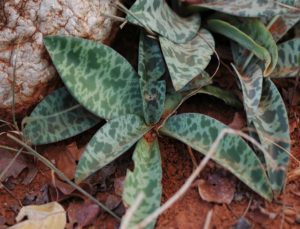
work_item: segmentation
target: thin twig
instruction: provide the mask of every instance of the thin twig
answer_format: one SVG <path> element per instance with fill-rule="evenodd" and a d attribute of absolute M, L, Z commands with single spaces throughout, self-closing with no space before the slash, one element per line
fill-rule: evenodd
<path fill-rule="evenodd" d="M 129 224 L 134 214 L 137 210 L 144 198 L 144 193 L 142 192 L 140 192 L 137 197 L 135 201 L 132 205 L 126 212 L 126 213 L 123 218 L 120 227 L 120 229 L 125 229 L 129 228 Z"/>
<path fill-rule="evenodd" d="M 187 149 L 192 161 L 193 166 L 193 170 L 195 170 L 196 169 L 198 164 L 196 159 L 193 153 L 192 148 L 188 145 L 187 144 Z"/>
<path fill-rule="evenodd" d="M 9 163 L 4 169 L 1 173 L 0 176 L 0 182 L 4 176 L 8 171 L 13 164 L 21 153 L 22 153 L 23 149 L 23 146 L 21 149 L 20 148 L 16 154 Z"/>
<path fill-rule="evenodd" d="M 75 184 L 75 183 L 68 179 L 66 175 L 54 166 L 48 159 L 44 157 L 29 146 L 25 143 L 19 139 L 14 136 L 10 134 L 6 135 L 11 139 L 25 148 L 28 152 L 39 160 L 52 170 L 63 180 L 71 186 L 87 197 L 98 205 L 104 210 L 107 212 L 119 221 L 120 221 L 120 217 L 118 216 L 103 204 L 79 186 Z"/>
<path fill-rule="evenodd" d="M 203 169 L 206 165 L 215 152 L 220 142 L 226 134 L 230 133 L 233 131 L 230 129 L 223 129 L 218 136 L 212 145 L 210 149 L 204 158 L 199 165 L 194 171 L 184 184 L 168 201 L 142 221 L 133 228 L 136 229 L 144 228 L 150 223 L 153 221 L 161 214 L 173 205 L 178 199 L 182 197 L 192 184 L 199 174 Z"/>
<path fill-rule="evenodd" d="M 213 214 L 213 210 L 211 209 L 207 214 L 205 221 L 205 223 L 203 227 L 203 229 L 209 229 L 210 227 L 211 222 Z"/>

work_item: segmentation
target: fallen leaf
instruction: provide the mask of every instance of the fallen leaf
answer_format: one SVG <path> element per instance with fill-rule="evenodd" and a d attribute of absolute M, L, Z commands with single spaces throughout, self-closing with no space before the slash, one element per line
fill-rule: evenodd
<path fill-rule="evenodd" d="M 124 183 L 125 177 L 118 177 L 120 178 L 115 178 L 114 181 L 114 186 L 115 194 L 119 196 L 122 196 L 123 191 L 124 187 Z"/>
<path fill-rule="evenodd" d="M 72 157 L 77 161 L 79 161 L 80 158 L 83 153 L 85 148 L 79 150 L 75 141 L 67 145 L 67 150 Z"/>
<path fill-rule="evenodd" d="M 3 176 L 1 179 L 1 182 L 5 181 L 7 178 L 12 177 L 17 178 L 20 173 L 26 168 L 28 167 L 28 164 L 24 156 L 20 155 L 17 158 L 7 171 Z M 5 170 L 7 166 L 13 159 L 15 155 L 15 153 L 11 153 L 6 151 L 0 150 L 0 173 Z"/>
<path fill-rule="evenodd" d="M 77 224 L 82 227 L 88 226 L 88 225 L 92 224 L 97 217 L 97 216 L 100 212 L 100 209 L 98 205 L 91 203 L 71 203 L 68 208 L 67 212 L 68 214 L 69 224 L 70 228 L 74 228 L 74 225 Z"/>
<path fill-rule="evenodd" d="M 67 199 L 71 197 L 78 197 L 83 200 L 85 200 L 88 198 L 87 197 L 75 189 L 75 188 L 68 184 L 56 178 L 54 184 L 50 185 L 49 188 L 49 195 L 51 200 L 54 201 L 61 201 Z M 78 185 L 83 189 L 89 193 L 93 193 L 93 187 L 88 183 L 82 182 L 82 183 Z"/>
<path fill-rule="evenodd" d="M 121 198 L 119 196 L 113 195 L 109 195 L 107 198 L 107 199 L 105 203 L 106 206 L 111 210 L 112 210 L 118 207 L 121 202 Z"/>
<path fill-rule="evenodd" d="M 199 193 L 202 199 L 209 202 L 222 203 L 230 204 L 234 197 L 235 190 L 235 186 L 234 182 L 230 179 L 226 177 L 217 174 L 213 174 L 208 177 L 208 180 L 203 180 L 203 179 L 199 181 L 198 188 Z"/>
<path fill-rule="evenodd" d="M 53 229 L 51 228 L 60 229 L 64 229 L 66 224 L 66 213 L 64 209 L 61 205 L 56 202 L 52 202 L 47 204 L 41 205 L 33 205 L 27 206 L 22 208 L 16 218 L 17 224 L 8 228 L 11 229 Z M 19 222 L 25 217 L 29 218 L 23 222 Z"/>

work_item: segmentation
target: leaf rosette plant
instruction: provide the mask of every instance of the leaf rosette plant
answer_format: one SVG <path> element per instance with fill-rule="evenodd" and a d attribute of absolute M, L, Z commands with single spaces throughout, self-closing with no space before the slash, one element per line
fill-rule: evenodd
<path fill-rule="evenodd" d="M 126 20 L 141 27 L 139 45 L 137 73 L 126 59 L 108 46 L 90 41 L 73 37 L 53 36 L 45 38 L 44 43 L 66 87 L 57 90 L 44 99 L 25 120 L 24 136 L 35 145 L 51 143 L 74 136 L 96 125 L 102 119 L 107 121 L 96 133 L 87 145 L 76 170 L 76 181 L 80 182 L 93 173 L 111 162 L 135 145 L 133 156 L 134 170 L 127 172 L 124 186 L 123 199 L 126 206 L 131 206 L 141 191 L 145 196 L 130 222 L 130 226 L 135 225 L 160 206 L 162 190 L 161 183 L 162 174 L 159 144 L 159 138 L 165 136 L 175 138 L 201 153 L 206 154 L 222 130 L 229 127 L 211 117 L 197 113 L 174 114 L 179 106 L 188 98 L 199 93 L 206 93 L 220 98 L 230 105 L 239 105 L 239 101 L 230 93 L 212 85 L 212 79 L 205 70 L 209 63 L 214 52 L 215 41 L 210 31 L 220 34 L 230 39 L 234 63 L 232 65 L 242 91 L 244 108 L 247 115 L 248 126 L 255 130 L 252 134 L 268 153 L 264 158 L 256 156 L 257 148 L 252 149 L 242 138 L 236 135 L 226 135 L 211 158 L 228 170 L 259 195 L 268 200 L 278 195 L 284 186 L 285 174 L 289 158 L 290 144 L 287 115 L 283 101 L 276 87 L 269 77 L 296 76 L 299 65 L 299 52 L 293 50 L 300 47 L 297 38 L 276 46 L 276 42 L 300 19 L 299 14 L 289 19 L 285 16 L 291 12 L 283 7 L 260 3 L 260 1 L 251 1 L 249 9 L 234 10 L 241 1 L 225 1 L 226 5 L 205 3 L 190 5 L 183 9 L 187 12 L 193 12 L 213 10 L 203 23 L 199 13 L 194 13 L 188 17 L 182 17 L 173 12 L 165 1 L 156 0 L 152 1 L 137 0 L 129 10 L 119 3 L 118 7 L 127 13 Z M 278 16 L 287 23 L 288 27 L 280 35 L 276 29 Z M 167 79 L 172 81 L 172 87 L 167 87 Z M 256 11 L 257 3 L 262 7 Z M 149 228 L 155 227 L 153 221 Z"/>

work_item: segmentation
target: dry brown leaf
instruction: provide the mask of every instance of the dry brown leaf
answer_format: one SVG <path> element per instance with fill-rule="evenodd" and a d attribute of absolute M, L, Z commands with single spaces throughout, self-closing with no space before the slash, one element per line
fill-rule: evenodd
<path fill-rule="evenodd" d="M 74 225 L 77 224 L 82 227 L 87 226 L 92 224 L 95 220 L 97 216 L 100 212 L 100 209 L 98 205 L 91 203 L 71 203 L 68 208 L 67 212 L 68 212 L 69 223 L 69 227 L 74 228 Z"/>
<path fill-rule="evenodd" d="M 64 209 L 59 203 L 55 202 L 52 202 L 47 204 L 41 205 L 33 205 L 27 206 L 22 208 L 16 218 L 16 221 L 20 223 L 8 228 L 11 229 L 64 229 L 66 225 L 66 213 Z M 29 219 L 22 222 L 20 222 L 23 218 L 27 217 Z"/>
<path fill-rule="evenodd" d="M 115 194 L 121 196 L 122 196 L 123 191 L 124 187 L 124 183 L 125 177 L 118 177 L 120 178 L 115 178 L 114 180 L 114 184 Z"/>
<path fill-rule="evenodd" d="M 200 195 L 202 199 L 209 202 L 222 203 L 230 204 L 233 199 L 235 191 L 235 186 L 234 182 L 230 179 L 226 177 L 221 176 L 217 174 L 214 174 L 209 176 L 208 180 L 200 180 L 198 187 L 198 190 Z"/>
<path fill-rule="evenodd" d="M 36 169 L 33 165 L 29 163 L 23 155 L 19 155 L 12 165 L 10 166 L 8 170 L 3 176 L 0 181 L 5 181 L 7 178 L 12 177 L 17 178 L 27 167 L 28 169 L 28 174 L 22 182 L 26 182 L 26 184 L 30 183 L 35 176 L 36 174 Z M 13 159 L 15 155 L 15 153 L 8 152 L 6 151 L 0 150 L 0 174 L 8 166 Z"/>

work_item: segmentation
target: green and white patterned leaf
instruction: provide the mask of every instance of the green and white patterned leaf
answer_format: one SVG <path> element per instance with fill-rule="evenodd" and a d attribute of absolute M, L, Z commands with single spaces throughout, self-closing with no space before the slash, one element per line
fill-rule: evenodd
<path fill-rule="evenodd" d="M 270 31 L 275 41 L 279 41 L 296 23 L 300 21 L 300 17 L 299 10 L 294 10 L 296 11 L 291 11 L 283 15 L 277 16 L 275 16 L 268 27 L 269 27 L 269 31 Z M 300 6 L 300 1 L 298 1 L 298 9 Z"/>
<path fill-rule="evenodd" d="M 184 44 L 175 44 L 169 40 L 163 37 L 159 38 L 164 57 L 170 74 L 173 85 L 176 91 L 181 89 L 194 78 L 200 74 L 207 66 L 210 62 L 214 47 L 214 40 L 211 34 L 205 29 L 201 29 L 198 36 L 195 37 L 190 41 Z"/>
<path fill-rule="evenodd" d="M 202 71 L 200 75 L 197 76 L 188 83 L 180 90 L 178 91 L 181 93 L 185 93 L 190 91 L 199 89 L 205 86 L 209 85 L 213 83 L 212 79 L 207 72 L 203 71 Z"/>
<path fill-rule="evenodd" d="M 32 112 L 30 116 L 24 119 L 25 123 L 27 124 L 23 131 L 24 137 L 34 145 L 38 145 L 51 143 L 63 140 L 72 137 L 81 133 L 94 126 L 101 121 L 100 119 L 89 112 L 80 105 L 78 103 L 69 93 L 65 88 L 60 88 L 43 99 Z"/>
<path fill-rule="evenodd" d="M 258 135 L 262 144 L 266 151 L 270 153 L 270 155 L 273 160 L 271 160 L 265 156 L 265 160 L 268 168 L 269 177 L 271 182 L 272 187 L 277 195 L 283 188 L 289 159 L 290 147 L 290 140 L 288 118 L 284 103 L 276 87 L 270 79 L 266 78 L 263 85 L 263 91 L 261 99 L 257 113 L 256 118 L 253 123 L 257 130 Z"/>
<path fill-rule="evenodd" d="M 147 29 L 157 33 L 166 38 L 176 43 L 185 43 L 191 40 L 195 37 L 200 27 L 201 19 L 199 14 L 194 15 L 186 18 L 179 17 L 167 4 L 165 0 L 136 0 L 132 7 L 130 9 L 130 13 L 127 14 L 126 19 L 130 22 L 137 25 L 141 26 Z"/>
<path fill-rule="evenodd" d="M 55 66 L 68 89 L 73 96 L 87 109 L 93 113 L 105 119 L 111 119 L 126 114 L 132 114 L 143 115 L 142 110 L 142 102 L 139 85 L 139 77 L 130 64 L 119 54 L 109 47 L 95 42 L 73 37 L 55 36 L 44 38 L 45 45 L 50 55 Z"/>
<path fill-rule="evenodd" d="M 228 38 L 234 41 L 244 48 L 251 51 L 256 56 L 260 59 L 263 60 L 268 60 L 271 58 L 269 53 L 267 49 L 263 47 L 254 40 L 248 35 L 235 26 L 225 21 L 217 19 L 211 19 L 207 21 L 207 28 Z"/>
<path fill-rule="evenodd" d="M 166 85 L 165 81 L 149 82 L 151 83 L 149 83 L 142 80 L 141 79 L 140 84 L 143 100 L 143 106 L 145 122 L 149 125 L 151 125 L 155 124 L 159 121 L 161 117 L 163 112 L 166 93 Z"/>
<path fill-rule="evenodd" d="M 148 131 L 152 128 L 145 125 L 143 119 L 138 116 L 134 115 L 124 115 L 112 120 L 108 121 L 93 137 L 88 144 L 79 162 L 76 172 L 75 178 L 78 183 L 83 180 L 94 172 L 100 169 L 118 157 L 126 151 Z"/>
<path fill-rule="evenodd" d="M 252 19 L 250 20 L 246 20 L 238 25 L 238 28 L 245 33 L 250 37 L 257 43 L 268 50 L 269 56 L 263 60 L 264 67 L 263 76 L 269 76 L 272 72 L 277 64 L 278 58 L 278 51 L 276 43 L 273 38 L 271 34 L 267 29 L 262 22 L 257 19 Z M 244 70 L 247 66 L 244 63 L 250 65 L 248 60 L 251 60 L 251 54 L 252 50 L 245 50 L 244 48 L 236 46 L 236 44 L 232 46 L 234 60 L 238 68 L 243 67 Z M 252 64 L 256 63 L 255 59 L 253 63 L 249 62 Z"/>
<path fill-rule="evenodd" d="M 295 38 L 295 39 L 287 41 L 278 45 L 278 52 L 279 56 L 276 68 L 275 69 L 271 76 L 272 77 L 276 78 L 289 77 L 295 77 L 300 75 L 300 38 Z"/>
<path fill-rule="evenodd" d="M 189 6 L 194 10 L 198 7 L 199 8 L 206 8 L 225 13 L 241 17 L 253 17 L 268 16 L 268 17 L 277 15 L 285 12 L 288 10 L 285 8 L 280 6 L 276 1 L 270 0 L 213 0 L 203 0 L 199 1 L 191 0 L 186 0 L 186 2 L 196 3 Z"/>
<path fill-rule="evenodd" d="M 243 101 L 248 120 L 252 120 L 256 113 L 260 102 L 262 91 L 263 78 L 263 74 L 261 68 L 257 65 L 252 65 L 250 66 L 246 69 L 244 74 L 241 74 L 233 64 L 232 66 L 233 68 L 238 77 L 242 87 L 243 97 Z"/>
<path fill-rule="evenodd" d="M 210 85 L 211 86 L 206 86 L 200 89 L 198 93 L 201 94 L 205 94 L 213 96 L 221 100 L 226 104 L 230 106 L 238 108 L 242 108 L 242 105 L 240 101 L 229 91 L 225 90 L 221 88 Z"/>
<path fill-rule="evenodd" d="M 212 159 L 230 171 L 253 190 L 268 200 L 272 200 L 272 192 L 270 184 L 264 170 L 264 167 L 259 160 L 256 155 L 243 139 L 235 135 L 226 135 L 220 143 L 215 153 L 213 154 Z M 194 113 L 187 113 L 174 116 L 168 119 L 164 126 L 160 130 L 160 132 L 168 136 L 175 138 L 184 143 L 189 145 L 194 149 L 204 154 L 206 154 L 217 137 L 224 128 L 228 128 L 224 124 L 208 116 Z"/>
<path fill-rule="evenodd" d="M 165 72 L 165 65 L 163 57 L 158 40 L 148 37 L 142 29 L 140 33 L 139 47 L 139 51 L 138 62 L 139 60 L 138 68 L 138 72 L 141 77 L 144 81 L 151 82 L 157 81 Z"/>
<path fill-rule="evenodd" d="M 128 170 L 124 184 L 123 200 L 128 206 L 132 206 L 135 202 L 137 197 L 140 193 L 144 193 L 144 197 L 140 205 L 134 213 L 129 224 L 129 228 L 135 225 L 141 221 L 160 206 L 160 202 L 162 193 L 161 178 L 162 180 L 162 170 L 161 165 L 160 152 L 158 142 L 156 138 L 153 142 L 147 142 L 146 138 L 141 138 L 137 144 L 135 150 L 133 154 L 133 158 L 135 166 L 133 172 Z M 145 228 L 154 228 L 155 220 Z"/>

